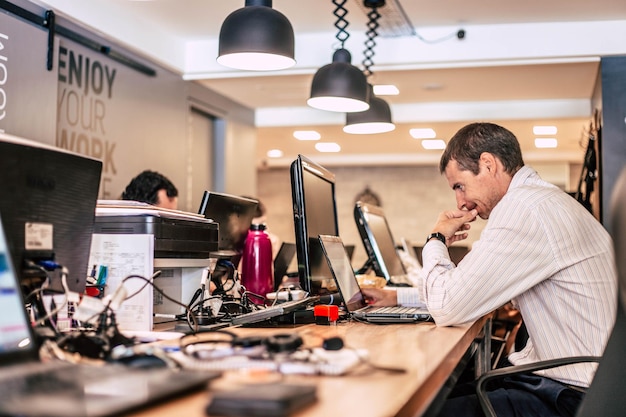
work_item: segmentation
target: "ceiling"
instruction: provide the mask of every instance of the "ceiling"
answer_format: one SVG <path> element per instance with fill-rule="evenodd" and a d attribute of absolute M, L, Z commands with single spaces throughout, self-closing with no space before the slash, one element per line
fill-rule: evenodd
<path fill-rule="evenodd" d="M 334 6 L 330 0 L 273 0 L 273 8 L 287 16 L 295 29 L 297 65 L 289 70 L 265 73 L 230 70 L 216 63 L 218 34 L 222 22 L 229 13 L 245 5 L 243 0 L 30 0 L 56 10 L 59 15 L 80 21 L 102 34 L 180 74 L 184 79 L 196 81 L 231 99 L 255 110 L 258 133 L 258 161 L 260 165 L 282 165 L 301 152 L 324 164 L 413 163 L 436 163 L 441 151 L 426 151 L 407 132 L 414 127 L 434 127 L 438 137 L 447 141 L 463 124 L 478 120 L 497 122 L 510 128 L 520 139 L 526 160 L 570 162 L 582 160 L 588 130 L 593 111 L 592 96 L 598 75 L 600 56 L 626 54 L 626 2 L 622 0 L 544 0 L 506 1 L 499 0 L 465 1 L 387 0 L 387 5 L 381 9 L 381 26 L 374 50 L 371 83 L 376 84 L 396 84 L 401 94 L 383 98 L 390 104 L 396 128 L 393 132 L 376 135 L 349 135 L 342 132 L 345 114 L 315 110 L 305 106 L 315 69 L 331 62 L 332 53 L 337 47 Z M 346 4 L 349 37 L 344 46 L 353 53 L 352 63 L 362 68 L 367 17 L 360 0 L 348 0 Z M 291 135 L 295 129 L 316 129 L 322 134 L 322 141 L 335 141 L 342 147 L 339 154 L 319 154 L 312 143 L 296 141 Z M 550 150 L 534 148 L 532 125 L 557 125 L 558 148 Z M 276 160 L 268 159 L 265 152 L 275 148 L 283 150 L 285 156 Z M 390 30 L 398 26 L 409 31 L 399 34 Z M 465 37 L 458 39 L 457 31 L 465 30 Z M 403 9 L 407 19 L 397 12 Z"/>

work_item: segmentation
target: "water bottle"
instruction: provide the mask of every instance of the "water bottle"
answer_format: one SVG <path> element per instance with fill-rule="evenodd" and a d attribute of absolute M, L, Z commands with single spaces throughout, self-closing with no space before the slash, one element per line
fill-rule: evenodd
<path fill-rule="evenodd" d="M 272 248 L 271 241 L 267 233 L 265 224 L 252 224 L 249 230 L 245 241 L 242 262 L 241 280 L 247 291 L 265 297 L 267 293 L 273 292 L 274 288 L 273 268 L 272 259 Z"/>

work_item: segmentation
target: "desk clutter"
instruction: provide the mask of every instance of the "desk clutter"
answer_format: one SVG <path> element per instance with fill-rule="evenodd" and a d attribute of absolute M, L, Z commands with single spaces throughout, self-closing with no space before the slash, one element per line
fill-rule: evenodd
<path fill-rule="evenodd" d="M 344 375 L 363 363 L 367 363 L 367 351 L 362 349 L 357 350 L 344 347 L 343 340 L 339 337 L 333 337 L 322 340 L 321 346 L 305 343 L 303 338 L 297 331 L 283 332 L 261 337 L 257 336 L 239 337 L 234 333 L 224 330 L 188 335 L 181 338 L 179 346 L 170 350 L 169 357 L 186 369 L 191 369 L 212 371 L 249 370 L 273 372 L 285 374 L 320 375 Z"/>
<path fill-rule="evenodd" d="M 255 199 L 205 191 L 197 214 L 138 201 L 97 199 L 102 170 L 102 161 L 0 134 L 3 185 L 7 184 L 6 198 L 0 199 L 0 310 L 4 311 L 0 326 L 0 383 L 26 388 L 25 397 L 0 387 L 0 415 L 46 416 L 51 415 L 101 416 L 116 415 L 190 389 L 206 388 L 208 382 L 232 371 L 260 372 L 282 377 L 292 374 L 339 377 L 360 369 L 399 372 L 404 370 L 371 365 L 368 350 L 345 347 L 336 324 L 350 315 L 337 307 L 342 301 L 336 281 L 328 272 L 327 260 L 320 252 L 308 253 L 308 242 L 316 252 L 318 236 L 303 236 L 308 226 L 299 222 L 295 245 L 283 244 L 274 262 L 270 237 L 262 223 L 254 223 L 260 203 Z M 293 217 L 304 221 L 304 211 L 325 221 L 324 232 L 338 235 L 334 197 L 334 178 L 331 174 L 310 178 L 324 170 L 301 156 L 292 167 L 300 215 Z M 269 405 L 276 416 L 315 399 L 315 389 L 280 385 L 276 390 L 256 392 L 245 401 L 249 416 Z M 313 183 L 329 191 L 322 211 L 315 213 L 305 208 L 312 202 L 303 197 L 320 194 L 302 190 Z M 78 370 L 90 378 L 61 376 L 54 384 L 43 383 L 32 375 L 56 376 L 45 364 Z M 62 411 L 46 406 L 48 400 L 59 406 L 62 393 L 78 408 L 63 405 Z M 112 371 L 113 379 L 91 378 L 97 369 Z M 209 406 L 228 412 L 218 400 L 230 394 L 223 392 Z M 167 325 L 176 331 L 167 333 L 153 332 L 155 325 Z M 298 272 L 287 273 L 293 256 L 297 255 Z M 309 337 L 315 323 L 323 336 Z M 46 187 L 11 187 L 32 182 Z M 35 372 L 20 365 L 37 365 Z M 54 395 L 41 391 L 51 385 Z M 54 184 L 54 193 L 46 185 Z M 302 258 L 307 268 L 301 269 Z"/>

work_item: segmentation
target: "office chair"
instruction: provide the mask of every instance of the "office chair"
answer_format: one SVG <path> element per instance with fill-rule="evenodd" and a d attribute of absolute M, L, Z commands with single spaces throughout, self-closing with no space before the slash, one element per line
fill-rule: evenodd
<path fill-rule="evenodd" d="M 521 316 L 518 310 L 504 306 L 497 309 L 492 321 L 491 346 L 491 353 L 492 357 L 491 364 L 492 369 L 500 368 L 505 361 L 508 353 L 512 350 L 518 350 L 518 345 L 524 345 L 527 338 Z"/>
<path fill-rule="evenodd" d="M 593 417 L 600 416 L 607 417 L 624 415 L 626 408 L 626 396 L 624 392 L 623 384 L 626 379 L 626 369 L 623 365 L 624 352 L 626 351 L 626 167 L 616 183 L 611 202 L 609 230 L 613 238 L 617 265 L 620 297 L 616 322 L 602 357 L 588 356 L 573 357 L 542 361 L 531 364 L 507 367 L 490 371 L 480 377 L 477 384 L 476 391 L 480 405 L 485 415 L 489 417 L 497 416 L 488 398 L 486 388 L 487 383 L 494 379 L 516 374 L 532 372 L 580 362 L 599 362 L 595 376 L 585 396 L 577 413 L 577 417 Z"/>

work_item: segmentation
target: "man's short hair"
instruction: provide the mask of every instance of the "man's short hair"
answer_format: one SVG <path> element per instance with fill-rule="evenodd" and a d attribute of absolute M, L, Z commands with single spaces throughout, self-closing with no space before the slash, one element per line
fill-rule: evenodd
<path fill-rule="evenodd" d="M 168 197 L 172 198 L 178 196 L 178 190 L 170 180 L 161 174 L 155 171 L 145 170 L 131 180 L 122 194 L 121 198 L 124 200 L 132 200 L 152 204 L 158 204 L 158 191 L 164 189 Z"/>
<path fill-rule="evenodd" d="M 482 153 L 487 152 L 492 154 L 500 160 L 508 173 L 513 174 L 524 165 L 519 143 L 515 135 L 507 129 L 496 124 L 483 122 L 469 124 L 459 130 L 450 140 L 440 160 L 439 170 L 442 174 L 451 160 L 455 160 L 461 169 L 470 171 L 476 175 L 480 172 L 478 162 Z"/>

